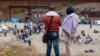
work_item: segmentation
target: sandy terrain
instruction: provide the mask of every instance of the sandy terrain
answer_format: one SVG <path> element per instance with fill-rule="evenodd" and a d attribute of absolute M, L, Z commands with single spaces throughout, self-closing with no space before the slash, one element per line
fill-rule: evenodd
<path fill-rule="evenodd" d="M 74 54 L 75 55 L 79 54 L 80 53 L 85 53 L 84 50 L 89 50 L 90 49 L 94 50 L 94 53 L 91 53 L 96 56 L 96 54 L 99 54 L 100 50 L 100 45 L 99 44 L 100 40 L 99 36 L 100 38 L 100 33 L 95 34 L 94 32 L 93 34 L 93 30 L 95 29 L 100 31 L 100 25 L 96 25 L 92 27 L 94 28 L 90 29 L 89 26 L 90 25 L 79 25 L 78 30 L 78 34 L 80 34 L 80 31 L 83 30 L 86 32 L 87 35 L 89 33 L 92 37 L 94 40 L 93 42 L 87 45 L 82 42 L 83 43 L 79 45 L 78 43 L 74 43 L 72 46 Z M 32 46 L 30 47 L 34 46 L 37 52 L 41 54 L 45 54 L 46 50 L 46 44 L 42 43 L 42 41 L 41 41 L 43 33 L 38 34 L 40 35 L 35 34 L 29 37 L 30 40 L 31 38 L 32 42 Z M 23 41 L 20 41 L 16 39 L 16 37 L 11 33 L 13 32 L 9 32 L 7 35 L 7 37 L 4 37 L 4 35 L 0 33 L 0 43 L 1 45 L 10 44 L 23 45 L 27 47 L 28 47 L 28 44 L 27 43 L 23 43 Z M 60 54 L 66 54 L 65 51 L 65 43 L 61 41 L 60 42 L 60 48 L 59 46 L 60 50 Z M 11 27 L 14 27 L 14 24 L 8 23 L 5 24 L 9 26 Z M 23 24 L 18 24 L 20 23 L 17 24 L 19 29 L 21 29 L 23 26 Z M 54 55 L 54 51 L 52 49 L 52 55 Z M 84 41 L 84 39 L 86 38 L 82 37 L 83 41 Z M 60 31 L 60 36 L 62 32 L 63 31 Z M 63 39 L 63 37 L 59 37 L 62 39 Z M 89 55 L 91 56 L 91 54 L 86 54 Z"/>
<path fill-rule="evenodd" d="M 100 47 L 99 42 L 100 44 L 100 40 L 99 36 L 100 38 L 100 33 L 95 34 L 94 32 L 93 34 L 93 30 L 95 29 L 100 31 L 100 25 L 97 25 L 93 26 L 92 30 L 91 28 L 90 30 L 89 25 L 79 25 L 78 30 L 78 34 L 80 34 L 81 30 L 84 30 L 86 34 L 90 34 L 92 36 L 93 40 L 93 42 L 91 42 L 91 43 L 87 45 L 82 42 L 83 43 L 79 45 L 78 43 L 74 43 L 72 46 L 74 55 L 79 56 L 100 56 L 100 53 L 99 55 L 100 51 Z M 32 49 L 33 51 L 37 51 L 37 53 L 42 54 L 44 54 L 39 56 L 44 56 L 44 55 L 46 51 L 46 44 L 42 43 L 42 37 L 43 33 L 38 34 L 40 35 L 35 34 L 29 37 L 29 39 L 33 40 L 32 41 L 32 45 L 33 46 L 29 47 L 27 43 L 23 43 L 23 41 L 20 41 L 16 39 L 16 35 L 15 37 L 12 32 L 9 32 L 7 35 L 7 37 L 3 37 L 5 36 L 1 33 L 0 34 L 0 46 L 8 44 L 13 45 L 21 46 L 22 44 L 22 47 L 27 47 Z M 88 6 L 92 7 L 92 6 L 97 8 L 97 10 L 100 10 L 100 7 L 99 9 L 100 6 L 99 7 L 100 4 L 100 3 L 98 4 L 96 3 L 89 3 L 87 4 L 74 6 L 77 8 L 79 8 L 83 9 L 83 8 Z M 66 53 L 65 48 L 65 43 L 61 41 L 60 42 L 60 48 L 59 46 L 60 50 L 60 54 L 63 54 L 61 56 L 65 55 L 66 54 L 65 51 Z M 87 53 L 87 54 L 83 51 L 85 50 L 89 50 L 90 49 L 94 50 L 94 53 Z M 17 27 L 18 25 L 18 29 L 22 29 L 23 27 L 23 23 L 19 24 L 18 22 Z M 8 23 L 5 24 L 11 27 L 14 28 L 14 24 L 12 24 L 8 22 Z M 85 38 L 82 36 L 81 36 L 83 41 L 85 41 Z M 54 55 L 54 51 L 52 49 L 52 56 Z M 61 11 L 65 11 L 65 8 L 61 10 Z M 60 37 L 61 40 L 63 40 L 63 37 Z M 62 32 L 60 29 L 60 36 Z M 28 50 L 24 50 L 22 51 L 26 51 Z M 32 56 L 36 56 L 38 55 L 34 55 Z"/>

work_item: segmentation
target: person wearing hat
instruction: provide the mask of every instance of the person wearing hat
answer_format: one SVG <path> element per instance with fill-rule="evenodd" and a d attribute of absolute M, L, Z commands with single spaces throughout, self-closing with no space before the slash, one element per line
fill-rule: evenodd
<path fill-rule="evenodd" d="M 45 26 L 45 31 L 46 31 L 46 33 L 48 32 L 47 39 L 48 41 L 47 41 L 47 50 L 46 50 L 46 56 L 51 56 L 51 49 L 52 49 L 52 44 L 54 48 L 54 51 L 55 51 L 55 56 L 61 56 L 59 55 L 59 27 L 61 25 L 61 20 L 60 20 L 61 19 L 60 16 L 58 15 L 58 13 L 55 12 L 55 8 L 52 6 L 49 8 L 49 11 L 45 15 L 43 15 L 43 21 Z M 48 31 L 48 26 L 50 29 L 49 29 L 49 31 Z M 51 26 L 49 27 L 49 25 Z M 53 19 L 51 20 L 51 19 Z M 50 22 L 51 21 L 51 22 Z"/>
<path fill-rule="evenodd" d="M 74 8 L 71 6 L 70 6 L 66 9 L 66 13 L 67 15 L 64 20 L 62 24 L 63 37 L 64 37 L 66 48 L 66 56 L 73 56 L 72 49 L 72 47 L 71 46 L 73 41 L 74 41 L 77 30 L 79 17 L 75 12 Z"/>

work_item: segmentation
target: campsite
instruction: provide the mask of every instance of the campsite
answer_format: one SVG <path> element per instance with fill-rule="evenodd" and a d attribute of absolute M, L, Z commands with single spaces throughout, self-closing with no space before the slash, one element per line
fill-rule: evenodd
<path fill-rule="evenodd" d="M 45 56 L 46 52 L 46 43 L 43 43 L 42 41 L 42 37 L 44 33 L 45 32 L 44 27 L 42 20 L 42 16 L 48 11 L 43 12 L 45 13 L 39 12 L 35 12 L 33 13 L 31 19 L 30 16 L 29 17 L 27 13 L 24 13 L 28 10 L 26 9 L 22 9 L 22 10 L 17 8 L 16 10 L 12 9 L 10 17 L 9 15 L 8 17 L 9 13 L 4 15 L 8 16 L 6 17 L 0 16 L 0 50 L 0 56 L 5 56 L 6 53 L 14 54 L 14 53 L 18 56 Z M 99 44 L 100 40 L 99 36 L 100 38 L 100 10 L 99 6 L 100 8 L 100 3 L 83 3 L 81 4 L 75 4 L 74 6 L 75 8 L 79 8 L 79 10 L 80 14 L 79 12 L 80 19 L 77 31 L 77 36 L 80 35 L 80 38 L 79 39 L 75 39 L 75 41 L 74 41 L 72 46 L 73 50 L 73 52 L 74 56 L 100 56 L 100 46 Z M 60 53 L 61 56 L 66 56 L 66 52 L 65 48 L 66 49 L 64 40 L 63 35 L 62 29 L 60 26 L 59 36 L 60 34 L 60 38 L 59 42 L 60 41 L 59 45 Z M 65 13 L 66 7 L 61 8 L 63 9 L 58 9 L 57 12 L 60 13 L 58 12 L 63 12 L 64 15 L 63 16 L 61 19 L 63 22 L 63 20 L 66 15 Z M 90 10 L 87 12 L 88 9 L 86 11 L 83 9 L 90 8 L 94 7 L 97 12 L 97 15 L 92 14 L 90 13 L 94 13 L 90 11 L 92 10 Z M 51 55 L 54 56 L 54 50 L 52 50 Z M 24 36 L 21 34 L 26 34 L 25 36 L 26 38 L 21 37 Z M 9 52 L 4 51 L 7 49 Z M 24 12 L 22 11 L 25 10 Z M 4 18 L 3 20 L 1 19 Z M 12 5 L 11 7 L 13 7 Z M 15 7 L 17 7 L 16 5 Z M 1 15 L 3 13 L 0 14 Z M 12 56 L 14 56 L 13 54 Z M 87 7 L 88 6 L 90 7 Z M 8 19 L 5 19 L 6 18 Z M 26 29 L 28 30 L 25 30 Z M 89 37 L 91 38 L 88 38 Z"/>

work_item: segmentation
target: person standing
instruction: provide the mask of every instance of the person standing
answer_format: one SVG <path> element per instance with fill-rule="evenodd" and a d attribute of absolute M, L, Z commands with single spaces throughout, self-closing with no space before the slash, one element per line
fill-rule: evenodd
<path fill-rule="evenodd" d="M 17 29 L 17 25 L 15 23 L 15 29 Z"/>
<path fill-rule="evenodd" d="M 55 12 L 55 9 L 52 5 L 49 9 L 49 11 L 44 15 L 43 16 L 43 20 L 45 27 L 46 34 L 47 32 L 50 24 L 50 28 L 47 36 L 48 42 L 47 40 L 47 45 L 46 56 L 50 56 L 51 54 L 52 45 L 53 45 L 55 53 L 55 56 L 60 56 L 59 53 L 59 27 L 61 24 L 60 18 L 61 19 L 59 15 Z M 52 21 L 51 25 L 50 22 L 51 21 Z M 51 20 L 51 19 L 52 19 L 53 20 Z"/>
<path fill-rule="evenodd" d="M 90 30 L 92 27 L 92 23 L 90 23 Z"/>
<path fill-rule="evenodd" d="M 5 38 L 7 36 L 7 32 L 5 30 L 3 31 Z"/>
<path fill-rule="evenodd" d="M 72 47 L 71 46 L 73 41 L 74 41 L 77 30 L 79 17 L 75 12 L 74 8 L 71 6 L 70 6 L 66 9 L 66 13 L 67 15 L 64 20 L 62 24 L 62 29 L 64 36 L 63 37 L 65 38 L 66 52 L 66 56 L 73 56 L 72 49 Z"/>

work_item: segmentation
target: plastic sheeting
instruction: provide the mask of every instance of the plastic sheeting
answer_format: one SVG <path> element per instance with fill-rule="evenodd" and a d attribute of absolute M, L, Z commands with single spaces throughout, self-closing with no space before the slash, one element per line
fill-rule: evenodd
<path fill-rule="evenodd" d="M 17 18 L 11 18 L 11 22 L 14 23 L 18 23 L 19 21 L 19 19 Z"/>

